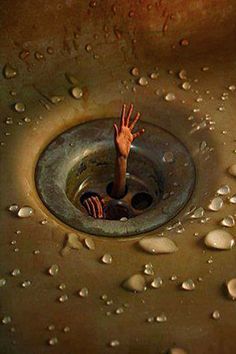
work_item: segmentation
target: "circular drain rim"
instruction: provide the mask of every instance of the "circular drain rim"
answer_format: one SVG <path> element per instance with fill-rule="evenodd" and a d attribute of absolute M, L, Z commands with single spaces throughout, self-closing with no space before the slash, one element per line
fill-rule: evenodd
<path fill-rule="evenodd" d="M 153 124 L 142 121 L 141 125 L 145 129 L 145 133 L 140 140 L 137 139 L 132 145 L 131 150 L 141 151 L 145 154 L 146 150 L 153 155 L 148 157 L 156 164 L 157 155 L 159 158 L 160 169 L 170 171 L 171 166 L 175 168 L 175 163 L 181 160 L 183 170 L 175 169 L 176 175 L 176 179 L 184 181 L 184 189 L 179 191 L 168 199 L 168 205 L 164 198 L 156 206 L 137 216 L 124 221 L 97 219 L 84 214 L 71 203 L 66 194 L 66 183 L 67 177 L 73 166 L 85 156 L 93 153 L 100 149 L 104 149 L 113 146 L 113 128 L 114 118 L 108 118 L 88 121 L 80 124 L 66 131 L 58 136 L 48 145 L 40 156 L 36 166 L 35 175 L 36 188 L 42 201 L 53 214 L 66 224 L 78 230 L 89 234 L 114 237 L 123 237 L 136 235 L 153 230 L 164 224 L 176 216 L 189 200 L 193 191 L 195 183 L 195 167 L 192 158 L 187 149 L 175 136 L 163 129 Z M 172 163 L 163 162 L 162 157 L 164 153 L 169 150 L 174 151 L 175 161 Z"/>

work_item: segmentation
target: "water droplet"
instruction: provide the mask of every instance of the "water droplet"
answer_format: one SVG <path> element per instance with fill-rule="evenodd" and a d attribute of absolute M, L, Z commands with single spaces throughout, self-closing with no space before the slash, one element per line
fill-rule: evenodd
<path fill-rule="evenodd" d="M 170 163 L 174 162 L 174 154 L 170 151 L 166 152 L 163 154 L 163 156 L 162 160 L 166 163 Z"/>
<path fill-rule="evenodd" d="M 167 93 L 164 97 L 165 100 L 169 102 L 172 101 L 173 101 L 177 98 L 176 97 L 174 93 Z"/>
<path fill-rule="evenodd" d="M 11 272 L 12 277 L 13 276 L 17 276 L 21 274 L 21 273 L 20 269 L 16 268 Z"/>
<path fill-rule="evenodd" d="M 163 313 L 161 314 L 157 316 L 156 315 L 155 321 L 156 319 L 156 322 L 160 323 L 168 321 L 167 320 L 167 316 Z"/>
<path fill-rule="evenodd" d="M 146 77 L 140 77 L 138 81 L 138 83 L 140 86 L 144 86 L 143 87 L 148 85 L 148 81 Z"/>
<path fill-rule="evenodd" d="M 222 186 L 217 190 L 217 194 L 222 195 L 228 195 L 226 194 L 230 193 L 230 187 L 228 185 L 224 185 Z"/>
<path fill-rule="evenodd" d="M 131 74 L 134 76 L 139 76 L 139 69 L 137 67 L 133 67 L 131 70 Z"/>
<path fill-rule="evenodd" d="M 196 209 L 191 216 L 191 218 L 194 218 L 195 219 L 203 217 L 205 212 L 203 208 L 201 207 L 200 207 Z"/>
<path fill-rule="evenodd" d="M 44 219 L 39 222 L 41 223 L 39 224 L 44 225 L 48 223 L 47 219 Z"/>
<path fill-rule="evenodd" d="M 236 86 L 235 85 L 231 85 L 227 88 L 231 91 L 235 91 L 236 90 Z"/>
<path fill-rule="evenodd" d="M 54 49 L 51 47 L 47 47 L 47 52 L 50 56 L 51 55 L 54 53 Z"/>
<path fill-rule="evenodd" d="M 161 253 L 172 253 L 177 251 L 179 249 L 178 248 L 175 243 L 171 240 L 165 237 L 148 237 L 141 239 L 139 242 L 139 244 L 143 250 L 147 251 L 146 252 L 158 254 Z"/>
<path fill-rule="evenodd" d="M 4 278 L 0 278 L 0 287 L 2 287 L 6 285 L 6 280 Z"/>
<path fill-rule="evenodd" d="M 186 80 L 187 78 L 187 74 L 186 70 L 181 70 L 178 75 L 181 80 Z"/>
<path fill-rule="evenodd" d="M 87 52 L 91 52 L 92 50 L 92 46 L 89 44 L 88 43 L 85 47 L 85 49 Z"/>
<path fill-rule="evenodd" d="M 17 204 L 13 204 L 9 206 L 8 210 L 14 213 L 18 211 L 19 210 L 19 206 Z"/>
<path fill-rule="evenodd" d="M 27 281 L 22 282 L 21 286 L 24 288 L 26 288 L 30 286 L 31 285 L 31 281 L 29 280 L 25 280 Z"/>
<path fill-rule="evenodd" d="M 144 273 L 147 275 L 154 275 L 153 265 L 150 263 L 146 264 L 145 263 L 144 269 Z"/>
<path fill-rule="evenodd" d="M 112 256 L 109 254 L 104 254 L 102 258 L 101 257 L 101 261 L 105 264 L 111 264 L 112 262 Z"/>
<path fill-rule="evenodd" d="M 55 330 L 55 326 L 52 324 L 48 326 L 48 330 L 51 331 Z"/>
<path fill-rule="evenodd" d="M 216 320 L 220 319 L 220 312 L 217 310 L 215 310 L 211 315 L 212 318 Z"/>
<path fill-rule="evenodd" d="M 24 112 L 26 108 L 24 104 L 21 102 L 17 102 L 16 104 L 15 102 L 14 108 L 16 112 L 20 113 Z"/>
<path fill-rule="evenodd" d="M 235 220 L 233 216 L 231 215 L 230 215 L 226 216 L 226 217 L 222 219 L 221 224 L 226 227 L 233 227 L 235 224 Z"/>
<path fill-rule="evenodd" d="M 48 99 L 50 99 L 51 103 L 56 104 L 57 104 L 63 101 L 64 100 L 64 96 L 52 96 Z"/>
<path fill-rule="evenodd" d="M 59 290 L 64 290 L 66 287 L 67 286 L 63 283 L 62 283 L 58 286 Z"/>
<path fill-rule="evenodd" d="M 223 250 L 231 249 L 234 246 L 235 242 L 233 236 L 229 233 L 223 230 L 219 229 L 215 229 L 215 230 L 209 232 L 205 237 L 204 241 L 206 246 L 212 248 Z"/>
<path fill-rule="evenodd" d="M 70 327 L 68 326 L 66 326 L 63 328 L 63 332 L 66 333 L 70 332 Z"/>
<path fill-rule="evenodd" d="M 111 340 L 109 344 L 111 348 L 112 347 L 116 347 L 120 345 L 120 343 L 116 338 L 115 340 Z"/>
<path fill-rule="evenodd" d="M 87 246 L 87 248 L 91 250 L 95 250 L 95 244 L 92 238 L 88 237 L 86 237 L 84 241 L 86 246 Z"/>
<path fill-rule="evenodd" d="M 191 291 L 195 289 L 195 284 L 193 280 L 192 279 L 188 279 L 182 283 L 182 286 L 181 284 L 182 289 L 189 291 Z"/>
<path fill-rule="evenodd" d="M 234 301 L 236 298 L 236 278 L 232 278 L 232 279 L 226 282 L 227 290 L 228 290 L 228 294 Z"/>
<path fill-rule="evenodd" d="M 186 83 L 185 81 L 182 85 L 182 88 L 185 90 L 190 90 L 191 88 L 191 84 L 190 83 L 186 81 Z"/>
<path fill-rule="evenodd" d="M 83 298 L 88 296 L 88 289 L 85 287 L 81 289 L 78 294 L 79 294 L 80 297 L 84 297 Z"/>
<path fill-rule="evenodd" d="M 236 164 L 234 164 L 230 166 L 228 170 L 228 171 L 232 176 L 236 177 Z"/>
<path fill-rule="evenodd" d="M 9 64 L 6 64 L 3 69 L 3 74 L 6 79 L 11 79 L 17 76 L 17 71 L 14 67 Z"/>
<path fill-rule="evenodd" d="M 234 195 L 229 199 L 230 203 L 235 204 L 236 204 L 236 194 Z"/>
<path fill-rule="evenodd" d="M 25 120 L 23 121 L 27 123 L 31 122 L 31 119 L 28 117 L 26 117 L 22 120 Z"/>
<path fill-rule="evenodd" d="M 51 346 L 53 346 L 57 344 L 58 344 L 58 338 L 57 337 L 53 337 L 48 340 L 48 344 Z"/>
<path fill-rule="evenodd" d="M 140 274 L 134 274 L 124 282 L 123 282 L 122 286 L 126 289 L 135 292 L 141 292 L 145 290 L 146 290 L 146 282 L 144 277 Z"/>
<path fill-rule="evenodd" d="M 159 75 L 159 73 L 154 72 L 150 74 L 150 78 L 153 80 L 154 80 L 158 79 Z"/>
<path fill-rule="evenodd" d="M 34 55 L 35 57 L 35 59 L 39 60 L 43 60 L 44 59 L 44 55 L 41 53 L 37 51 L 36 51 Z"/>
<path fill-rule="evenodd" d="M 6 124 L 8 125 L 13 124 L 13 118 L 9 117 L 7 117 L 5 121 Z"/>
<path fill-rule="evenodd" d="M 19 216 L 17 217 L 23 218 L 27 218 L 33 215 L 34 211 L 31 207 L 27 206 L 25 206 L 21 207 L 18 211 L 17 215 Z"/>
<path fill-rule="evenodd" d="M 127 217 L 123 217 L 119 219 L 121 220 L 120 221 L 124 222 L 128 220 L 128 218 Z"/>
<path fill-rule="evenodd" d="M 180 41 L 180 45 L 183 46 L 188 46 L 189 44 L 189 40 L 187 39 L 181 39 Z"/>
<path fill-rule="evenodd" d="M 223 202 L 222 198 L 218 197 L 217 197 L 213 199 L 212 200 L 208 206 L 208 209 L 212 211 L 216 211 L 220 210 L 223 206 Z"/>
<path fill-rule="evenodd" d="M 67 301 L 68 300 L 68 296 L 69 295 L 65 294 L 61 296 L 60 296 L 58 300 L 59 300 L 59 302 L 63 303 Z"/>
<path fill-rule="evenodd" d="M 163 281 L 161 277 L 156 277 L 156 279 L 155 277 L 151 283 L 151 287 L 154 288 L 158 288 L 162 286 L 163 282 Z"/>
<path fill-rule="evenodd" d="M 119 315 L 120 314 L 124 313 L 124 309 L 121 307 L 120 307 L 115 310 L 115 314 Z"/>
<path fill-rule="evenodd" d="M 2 319 L 2 324 L 7 324 L 11 323 L 11 317 L 9 316 L 4 316 Z"/>
<path fill-rule="evenodd" d="M 72 248 L 73 249 L 79 250 L 83 247 L 81 241 L 79 239 L 78 235 L 74 233 L 70 233 L 66 234 L 66 242 L 65 247 L 61 250 L 61 254 L 64 256 L 68 254 Z"/>
<path fill-rule="evenodd" d="M 81 88 L 77 87 L 73 87 L 71 91 L 71 96 L 72 94 L 73 98 L 78 99 L 82 98 L 83 94 L 83 92 Z"/>
<path fill-rule="evenodd" d="M 53 264 L 48 270 L 48 273 L 52 276 L 54 276 L 58 274 L 59 270 L 59 266 L 57 264 Z"/>

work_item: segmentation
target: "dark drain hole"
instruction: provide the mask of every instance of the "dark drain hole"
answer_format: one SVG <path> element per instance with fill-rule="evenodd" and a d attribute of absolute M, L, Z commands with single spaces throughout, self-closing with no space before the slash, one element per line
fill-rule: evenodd
<path fill-rule="evenodd" d="M 106 191 L 109 196 L 113 198 L 115 197 L 112 195 L 113 182 L 110 182 L 107 186 Z M 126 184 L 125 193 L 121 198 L 118 199 L 120 199 L 124 197 L 127 193 L 128 192 L 128 188 Z"/>
<path fill-rule="evenodd" d="M 131 204 L 133 208 L 138 210 L 142 210 L 147 208 L 152 204 L 153 200 L 152 196 L 149 194 L 144 192 L 140 192 L 140 193 L 135 194 L 131 201 Z"/>

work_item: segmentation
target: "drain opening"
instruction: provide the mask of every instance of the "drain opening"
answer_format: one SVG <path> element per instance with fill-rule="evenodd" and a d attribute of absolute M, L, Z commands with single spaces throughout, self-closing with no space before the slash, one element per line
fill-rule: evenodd
<path fill-rule="evenodd" d="M 143 192 L 135 194 L 131 201 L 131 204 L 134 209 L 141 210 L 148 209 L 146 208 L 150 207 L 153 201 L 153 199 L 151 195 L 145 192 Z"/>
<path fill-rule="evenodd" d="M 107 193 L 110 197 L 115 199 L 116 198 L 112 195 L 113 183 L 114 182 L 110 182 L 110 184 L 109 182 L 106 188 L 106 191 Z M 125 192 L 123 196 L 120 196 L 122 197 L 118 199 L 121 199 L 126 196 L 128 191 L 128 187 L 126 183 L 125 190 Z"/>

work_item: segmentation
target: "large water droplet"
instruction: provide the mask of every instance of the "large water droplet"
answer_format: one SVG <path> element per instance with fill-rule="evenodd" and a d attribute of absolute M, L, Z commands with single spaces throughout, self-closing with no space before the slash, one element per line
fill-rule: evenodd
<path fill-rule="evenodd" d="M 236 177 L 236 164 L 231 165 L 228 169 L 228 171 L 232 176 Z"/>
<path fill-rule="evenodd" d="M 186 81 L 186 83 L 185 81 L 182 85 L 182 88 L 185 90 L 190 90 L 191 88 L 191 84 L 190 83 Z"/>
<path fill-rule="evenodd" d="M 85 297 L 89 296 L 88 295 L 88 289 L 85 287 L 81 289 L 78 293 L 79 296 L 84 298 Z"/>
<path fill-rule="evenodd" d="M 54 276 L 58 274 L 59 270 L 59 266 L 57 264 L 53 264 L 48 270 L 48 273 L 52 276 Z"/>
<path fill-rule="evenodd" d="M 21 113 L 23 113 L 24 112 L 26 108 L 24 104 L 25 103 L 20 102 L 16 102 L 18 103 L 15 103 L 14 107 L 16 112 Z"/>
<path fill-rule="evenodd" d="M 73 97 L 73 98 L 78 99 L 82 98 L 83 94 L 83 90 L 82 89 L 78 87 L 74 87 L 73 89 L 72 87 L 71 94 Z"/>
<path fill-rule="evenodd" d="M 124 282 L 123 282 L 122 286 L 126 289 L 135 292 L 143 292 L 145 289 L 146 291 L 146 282 L 144 277 L 140 274 L 134 274 Z"/>
<path fill-rule="evenodd" d="M 146 77 L 140 77 L 138 81 L 139 85 L 142 86 L 147 86 L 148 85 L 148 81 Z"/>
<path fill-rule="evenodd" d="M 14 67 L 9 64 L 6 64 L 3 69 L 3 74 L 6 79 L 11 79 L 15 77 L 16 77 L 17 73 L 17 71 Z"/>
<path fill-rule="evenodd" d="M 174 93 L 167 93 L 164 97 L 165 100 L 169 102 L 172 101 L 173 101 L 177 98 L 176 97 Z"/>
<path fill-rule="evenodd" d="M 223 202 L 222 198 L 218 197 L 217 197 L 213 199 L 212 200 L 208 206 L 208 209 L 212 211 L 216 211 L 220 210 L 223 206 Z"/>
<path fill-rule="evenodd" d="M 95 250 L 95 244 L 92 238 L 88 237 L 86 237 L 84 241 L 85 244 L 87 248 L 91 250 Z"/>
<path fill-rule="evenodd" d="M 193 280 L 192 279 L 188 279 L 182 283 L 182 286 L 181 284 L 182 289 L 189 291 L 191 291 L 195 289 L 195 284 Z"/>
<path fill-rule="evenodd" d="M 229 199 L 230 203 L 235 204 L 236 204 L 236 194 L 234 195 Z"/>
<path fill-rule="evenodd" d="M 226 194 L 230 193 L 230 187 L 228 185 L 224 185 L 222 186 L 217 190 L 217 194 L 222 195 L 228 195 Z"/>
<path fill-rule="evenodd" d="M 131 70 L 131 74 L 134 76 L 139 76 L 139 69 L 137 67 L 133 67 Z"/>
<path fill-rule="evenodd" d="M 186 70 L 182 69 L 179 73 L 178 75 L 181 80 L 186 80 L 187 78 L 187 74 Z"/>
<path fill-rule="evenodd" d="M 151 287 L 157 289 L 155 288 L 160 288 L 162 286 L 163 282 L 162 278 L 160 277 L 156 277 L 156 279 L 155 277 L 151 283 Z"/>
<path fill-rule="evenodd" d="M 236 298 L 236 278 L 232 278 L 232 279 L 226 282 L 227 290 L 228 290 L 228 294 L 234 301 Z"/>
<path fill-rule="evenodd" d="M 226 217 L 222 219 L 221 224 L 226 227 L 233 227 L 235 224 L 235 220 L 233 216 L 231 215 L 230 215 L 226 216 Z"/>
<path fill-rule="evenodd" d="M 217 320 L 220 319 L 220 312 L 217 310 L 216 310 L 211 314 L 213 315 L 211 315 L 213 319 Z"/>
<path fill-rule="evenodd" d="M 101 261 L 105 264 L 111 264 L 112 262 L 112 256 L 109 254 L 104 254 L 102 258 L 101 257 Z"/>
<path fill-rule="evenodd" d="M 172 253 L 177 251 L 179 249 L 178 248 L 175 243 L 171 240 L 167 238 L 163 237 L 146 237 L 148 238 L 144 238 L 139 241 L 139 246 L 140 244 L 141 248 L 147 252 L 154 254 L 165 253 Z"/>
<path fill-rule="evenodd" d="M 219 229 L 215 229 L 215 230 L 209 232 L 206 236 L 204 240 L 206 246 L 212 248 L 223 250 L 231 249 L 234 246 L 235 242 L 233 236 L 229 233 L 223 230 Z"/>
<path fill-rule="evenodd" d="M 20 208 L 17 214 L 19 216 L 17 217 L 23 218 L 27 218 L 33 215 L 34 214 L 34 210 L 30 207 L 28 206 L 24 206 Z"/>

